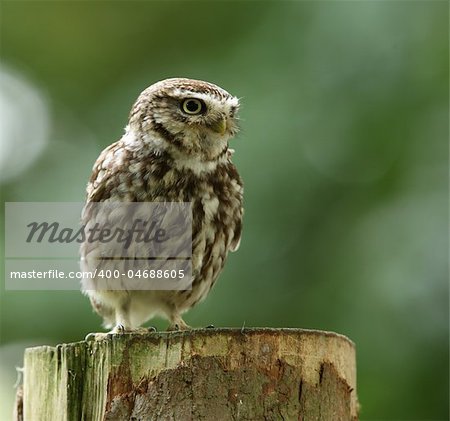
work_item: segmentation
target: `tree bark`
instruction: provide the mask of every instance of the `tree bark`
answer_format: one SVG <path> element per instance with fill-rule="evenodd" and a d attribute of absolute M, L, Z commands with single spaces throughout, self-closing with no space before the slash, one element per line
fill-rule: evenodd
<path fill-rule="evenodd" d="M 78 421 L 115 420 L 182 420 L 253 420 L 350 421 L 357 420 L 355 349 L 353 343 L 344 336 L 328 332 L 294 329 L 207 329 L 179 332 L 113 335 L 104 340 L 26 349 L 23 394 L 23 413 L 25 421 L 59 420 Z"/>

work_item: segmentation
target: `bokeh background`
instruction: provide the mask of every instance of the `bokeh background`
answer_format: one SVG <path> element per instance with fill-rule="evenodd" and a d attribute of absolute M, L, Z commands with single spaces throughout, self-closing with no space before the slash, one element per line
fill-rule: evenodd
<path fill-rule="evenodd" d="M 209 299 L 186 315 L 190 325 L 302 327 L 338 331 L 356 342 L 358 359 L 358 385 L 362 420 L 448 420 L 448 182 L 448 3 L 444 1 L 231 2 L 83 1 L 2 1 L 1 6 L 1 179 L 3 201 L 81 201 L 93 162 L 104 147 L 121 137 L 132 103 L 143 88 L 165 77 L 182 76 L 214 81 L 242 99 L 242 132 L 231 146 L 236 149 L 235 160 L 245 182 L 245 227 L 240 251 L 230 257 L 225 270 Z M 21 366 L 24 347 L 81 340 L 88 332 L 100 330 L 100 320 L 91 310 L 88 300 L 77 291 L 5 291 L 2 285 L 1 304 L 0 420 L 9 420 L 14 392 L 15 366 Z M 154 324 L 163 329 L 166 324 L 158 319 Z"/>

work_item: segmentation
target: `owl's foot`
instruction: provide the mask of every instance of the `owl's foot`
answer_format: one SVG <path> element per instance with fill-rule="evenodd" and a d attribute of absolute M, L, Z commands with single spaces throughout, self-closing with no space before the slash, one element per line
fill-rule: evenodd
<path fill-rule="evenodd" d="M 133 334 L 148 335 L 146 334 L 152 333 L 158 331 L 153 327 L 148 328 L 142 327 L 131 329 L 127 329 L 121 324 L 117 324 L 111 331 L 104 333 L 105 332 L 95 333 L 90 333 L 85 337 L 85 341 L 99 341 L 109 339 L 114 335 Z"/>
<path fill-rule="evenodd" d="M 124 325 L 119 323 L 107 334 L 122 334 L 126 332 L 127 331 Z"/>
<path fill-rule="evenodd" d="M 183 331 L 190 330 L 191 328 L 190 326 L 186 325 L 187 324 L 181 326 L 178 324 L 171 324 L 167 329 L 167 331 Z"/>
<path fill-rule="evenodd" d="M 212 324 L 208 325 L 204 328 L 207 329 L 215 329 L 215 326 Z"/>
<path fill-rule="evenodd" d="M 85 337 L 85 341 L 99 341 L 109 339 L 114 335 L 119 334 L 119 335 L 128 332 L 122 324 L 117 324 L 111 331 L 104 333 L 105 332 L 95 333 L 90 333 Z"/>
<path fill-rule="evenodd" d="M 125 328 L 122 324 L 118 324 L 109 332 L 105 334 L 107 335 L 111 335 L 120 334 L 118 335 L 127 334 L 136 334 L 145 335 L 151 332 L 155 332 L 157 330 L 153 327 L 149 328 L 144 327 L 130 328 Z"/>
<path fill-rule="evenodd" d="M 181 317 L 176 317 L 178 318 L 174 318 L 171 324 L 168 328 L 167 330 L 170 331 L 183 331 L 193 329 L 183 321 Z"/>
<path fill-rule="evenodd" d="M 86 335 L 84 340 L 87 342 L 91 342 L 100 341 L 108 339 L 111 335 L 109 333 L 99 332 L 92 332 Z"/>

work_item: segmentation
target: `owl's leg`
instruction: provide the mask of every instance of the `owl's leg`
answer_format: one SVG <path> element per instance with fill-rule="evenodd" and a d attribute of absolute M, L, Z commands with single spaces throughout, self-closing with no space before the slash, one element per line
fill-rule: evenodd
<path fill-rule="evenodd" d="M 125 302 L 118 306 L 115 310 L 115 327 L 108 333 L 115 334 L 120 334 L 129 331 L 133 330 L 130 320 L 130 306 L 131 302 L 128 298 Z"/>
<path fill-rule="evenodd" d="M 171 323 L 169 327 L 168 326 L 168 331 L 177 331 L 190 330 L 191 328 L 190 326 L 185 323 L 181 316 L 177 313 L 173 314 L 172 313 L 171 319 L 170 317 Z"/>
<path fill-rule="evenodd" d="M 130 310 L 131 312 L 131 300 L 129 300 L 115 310 L 115 320 L 116 324 L 114 328 L 108 334 L 121 334 L 125 333 L 144 334 L 148 334 L 152 332 L 156 332 L 156 328 L 149 328 L 141 327 L 134 325 L 131 321 Z"/>
<path fill-rule="evenodd" d="M 115 325 L 113 329 L 106 333 L 92 333 L 87 335 L 85 339 L 87 341 L 94 340 L 98 341 L 108 339 L 109 335 L 119 334 L 123 334 L 128 331 L 132 331 L 129 314 L 130 305 L 130 301 L 128 298 L 127 300 L 119 304 L 115 308 L 111 310 L 113 317 L 111 318 L 115 321 Z"/>

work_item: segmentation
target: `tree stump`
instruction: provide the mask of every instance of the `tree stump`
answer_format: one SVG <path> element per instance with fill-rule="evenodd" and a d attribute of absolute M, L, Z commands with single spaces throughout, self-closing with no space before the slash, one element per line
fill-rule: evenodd
<path fill-rule="evenodd" d="M 16 409 L 19 414 L 22 409 L 25 421 L 62 420 L 74 421 L 119 420 L 182 420 L 252 420 L 357 421 L 356 373 L 354 344 L 344 336 L 329 332 L 295 329 L 266 329 L 208 329 L 174 332 L 111 335 L 106 340 L 65 344 L 54 347 L 45 346 L 27 349 L 25 353 L 24 379 L 22 408 Z"/>

